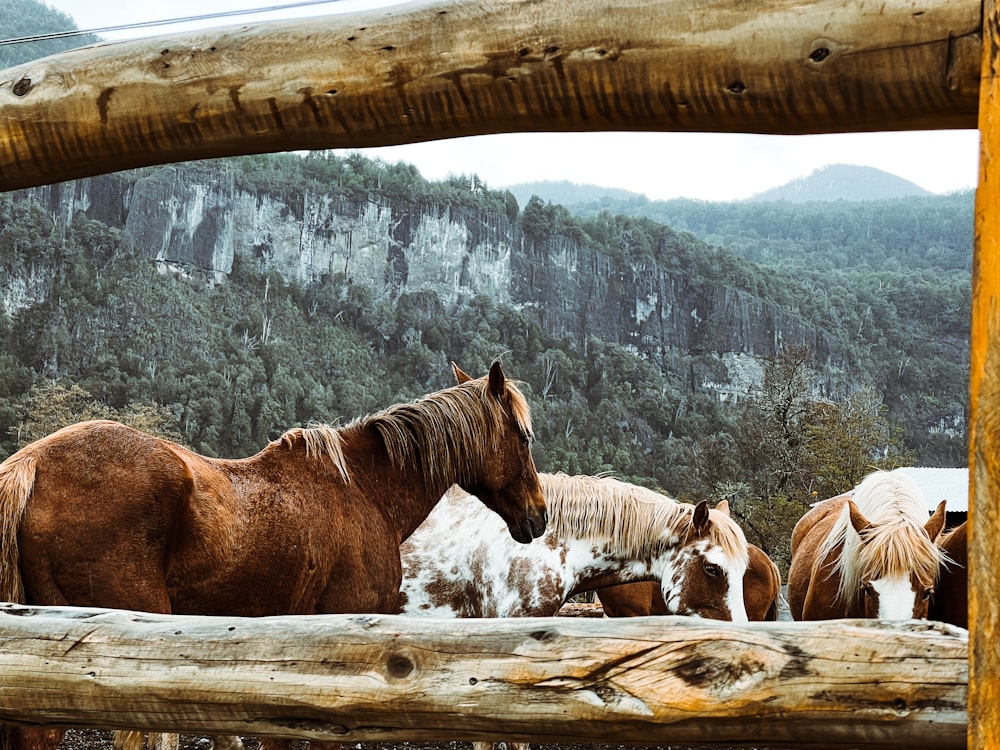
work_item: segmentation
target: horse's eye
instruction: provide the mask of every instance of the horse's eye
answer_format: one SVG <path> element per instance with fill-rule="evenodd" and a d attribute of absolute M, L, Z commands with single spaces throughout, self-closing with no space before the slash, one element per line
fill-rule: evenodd
<path fill-rule="evenodd" d="M 875 593 L 875 589 L 870 581 L 864 581 L 862 584 L 865 593 L 870 595 Z"/>
<path fill-rule="evenodd" d="M 520 431 L 518 434 L 521 443 L 526 446 L 530 444 L 531 439 L 530 436 Z"/>
<path fill-rule="evenodd" d="M 704 563 L 704 570 L 707 575 L 713 577 L 719 577 L 722 575 L 722 571 L 721 567 L 715 564 L 711 563 Z"/>
<path fill-rule="evenodd" d="M 922 596 L 922 600 L 926 601 L 930 599 L 934 591 L 933 587 L 929 587 L 924 590 Z"/>

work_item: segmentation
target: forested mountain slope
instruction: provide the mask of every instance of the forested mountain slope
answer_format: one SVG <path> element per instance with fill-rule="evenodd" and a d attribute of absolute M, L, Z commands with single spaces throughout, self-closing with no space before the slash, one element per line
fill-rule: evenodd
<path fill-rule="evenodd" d="M 562 207 L 531 200 L 520 212 L 510 193 L 492 191 L 473 177 L 429 184 L 411 167 L 319 154 L 251 157 L 129 172 L 4 195 L 0 254 L 7 278 L 0 288 L 8 329 L 7 348 L 33 376 L 67 377 L 131 397 L 131 387 L 120 383 L 122 353 L 134 355 L 131 377 L 162 383 L 173 357 L 186 357 L 223 330 L 236 341 L 215 344 L 203 354 L 213 362 L 234 346 L 255 361 L 280 341 L 298 340 L 301 321 L 279 335 L 278 314 L 270 310 L 282 288 L 317 325 L 332 326 L 339 336 L 360 329 L 376 357 L 401 358 L 399 380 L 384 392 L 398 395 L 437 385 L 448 359 L 457 357 L 455 337 L 472 345 L 479 367 L 526 336 L 516 367 L 540 368 L 537 383 L 557 372 L 544 395 L 555 393 L 570 373 L 590 372 L 595 348 L 613 350 L 662 381 L 660 408 L 638 412 L 668 441 L 695 398 L 703 401 L 712 420 L 721 400 L 737 398 L 759 379 L 760 363 L 788 346 L 806 347 L 816 358 L 816 395 L 837 400 L 861 385 L 874 387 L 925 462 L 954 463 L 963 453 L 969 273 L 916 268 L 859 273 L 820 271 L 780 273 L 646 219 L 603 214 L 578 220 Z M 333 419 L 379 405 L 379 399 L 344 403 L 302 400 L 307 389 L 284 410 L 285 420 Z M 225 454 L 243 453 L 280 424 L 266 423 L 236 430 L 217 429 L 224 442 L 204 446 Z M 499 330 L 452 330 L 455 321 L 478 310 L 492 326 L 507 318 Z M 166 309 L 191 306 L 190 330 L 162 331 L 186 318 L 156 313 L 159 303 Z M 149 289 L 121 291 L 139 280 L 129 275 L 109 285 L 121 266 L 141 275 Z M 233 294 L 232 312 L 194 312 Z M 633 421 L 628 397 L 617 395 L 623 429 Z M 216 429 L 201 418 L 191 437 Z M 134 325 L 151 331 L 154 341 L 135 335 Z M 119 376 L 97 375 L 111 362 Z M 601 369 L 598 382 L 622 376 Z M 181 391 L 156 398 L 172 404 Z M 148 383 L 137 392 L 151 396 Z"/>
<path fill-rule="evenodd" d="M 778 558 L 786 552 L 789 527 L 815 497 L 841 492 L 877 464 L 963 465 L 965 458 L 971 247 L 971 194 L 860 204 L 712 204 L 624 197 L 618 213 L 611 197 L 578 216 L 559 205 L 491 189 L 474 175 L 430 183 L 412 167 L 319 152 L 239 158 L 144 169 L 0 195 L 0 457 L 70 421 L 102 416 L 124 419 L 213 455 L 249 456 L 290 426 L 315 420 L 335 424 L 451 383 L 450 359 L 478 375 L 499 355 L 513 377 L 522 379 L 534 410 L 539 468 L 579 473 L 609 472 L 687 498 L 728 499 L 753 539 Z"/>

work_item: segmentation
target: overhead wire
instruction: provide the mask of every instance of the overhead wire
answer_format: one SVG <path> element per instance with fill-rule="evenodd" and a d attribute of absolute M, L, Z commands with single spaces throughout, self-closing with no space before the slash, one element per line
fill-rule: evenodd
<path fill-rule="evenodd" d="M 9 39 L 0 39 L 0 46 L 41 41 L 87 35 L 169 25 L 197 21 L 236 16 L 250 15 L 316 5 L 330 4 L 342 0 L 298 0 L 297 2 L 265 7 L 240 10 L 224 11 L 178 18 L 155 21 L 146 21 L 82 30 L 71 30 L 33 35 Z"/>

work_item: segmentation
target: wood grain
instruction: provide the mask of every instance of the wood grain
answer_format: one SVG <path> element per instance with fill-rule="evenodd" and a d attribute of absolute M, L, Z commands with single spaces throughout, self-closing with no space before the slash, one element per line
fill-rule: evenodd
<path fill-rule="evenodd" d="M 834 0 L 746 2 L 742 0 L 464 0 L 456 2 L 418 2 L 362 13 L 227 28 L 86 47 L 0 71 L 0 189 L 9 190 L 146 165 L 263 152 L 386 145 L 490 133 L 546 131 L 691 131 L 787 134 L 976 127 L 981 53 L 981 7 L 970 0 Z"/>
<path fill-rule="evenodd" d="M 1000 11 L 995 0 L 984 3 L 985 42 L 983 49 L 982 95 L 979 123 L 981 142 L 979 185 L 977 190 L 970 353 L 969 457 L 970 462 L 969 549 L 969 620 L 970 634 L 969 747 L 975 750 L 1000 747 L 1000 645 L 996 636 L 1000 631 L 1000 599 L 997 582 L 1000 578 L 1000 557 L 996 552 L 1000 531 L 1000 416 L 1000 234 L 1000 50 Z"/>
<path fill-rule="evenodd" d="M 714 743 L 853 747 L 964 748 L 967 680 L 967 631 L 940 624 L 845 621 L 743 625 L 679 617 L 657 617 L 616 620 L 559 617 L 492 620 L 432 620 L 394 616 L 343 615 L 255 619 L 164 616 L 113 611 L 37 608 L 0 604 L 0 719 L 35 724 L 283 736 L 346 741 L 488 740 L 498 735 L 535 742 Z"/>

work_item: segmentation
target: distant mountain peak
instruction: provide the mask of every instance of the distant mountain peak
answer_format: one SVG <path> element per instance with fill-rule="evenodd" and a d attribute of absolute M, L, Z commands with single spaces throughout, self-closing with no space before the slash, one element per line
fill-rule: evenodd
<path fill-rule="evenodd" d="M 905 179 L 873 167 L 843 164 L 833 164 L 815 170 L 809 175 L 795 179 L 785 184 L 756 194 L 747 199 L 748 202 L 785 201 L 800 203 L 811 201 L 873 201 L 918 196 L 930 196 L 935 194 Z"/>
<path fill-rule="evenodd" d="M 574 183 L 567 180 L 548 180 L 514 184 L 507 187 L 514 195 L 521 207 L 525 206 L 532 195 L 536 195 L 545 202 L 566 206 L 583 203 L 594 203 L 619 201 L 648 202 L 648 198 L 644 194 L 626 190 L 626 189 Z"/>

